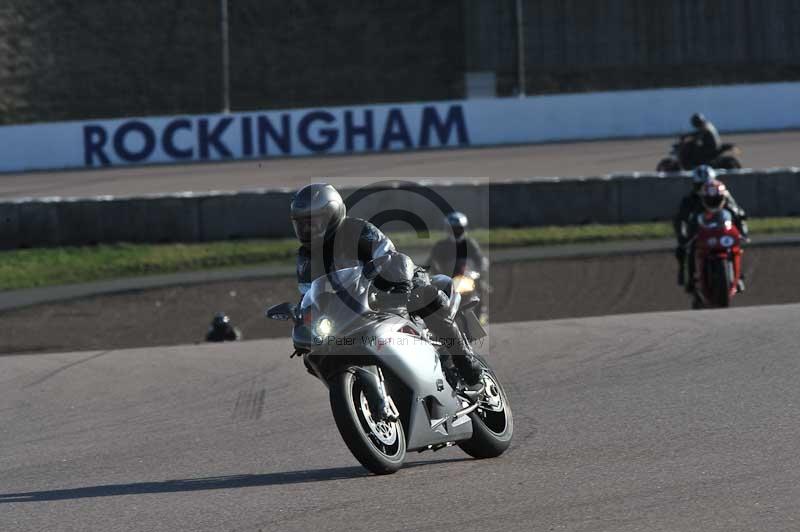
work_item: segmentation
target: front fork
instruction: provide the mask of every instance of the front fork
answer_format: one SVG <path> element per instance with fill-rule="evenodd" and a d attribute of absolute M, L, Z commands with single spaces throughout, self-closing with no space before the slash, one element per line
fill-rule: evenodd
<path fill-rule="evenodd" d="M 384 377 L 380 368 L 376 366 L 377 374 L 360 367 L 355 368 L 355 376 L 363 385 L 367 401 L 376 421 L 388 421 L 390 422 L 399 420 L 399 412 L 391 397 L 386 390 Z"/>

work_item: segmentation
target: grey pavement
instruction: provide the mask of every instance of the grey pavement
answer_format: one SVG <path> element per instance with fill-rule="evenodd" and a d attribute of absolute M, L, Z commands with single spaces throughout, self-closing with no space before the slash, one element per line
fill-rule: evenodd
<path fill-rule="evenodd" d="M 515 436 L 510 450 L 497 460 L 472 460 L 457 448 L 410 456 L 407 467 L 391 477 L 368 476 L 349 453 L 332 420 L 325 387 L 306 373 L 300 361 L 289 359 L 290 339 L 126 350 L 0 357 L 0 529 L 11 531 L 311 531 L 462 531 L 467 530 L 625 532 L 796 530 L 800 517 L 800 386 L 800 343 L 796 334 L 800 305 L 631 315 L 490 325 L 489 357 L 507 389 L 515 416 Z"/>

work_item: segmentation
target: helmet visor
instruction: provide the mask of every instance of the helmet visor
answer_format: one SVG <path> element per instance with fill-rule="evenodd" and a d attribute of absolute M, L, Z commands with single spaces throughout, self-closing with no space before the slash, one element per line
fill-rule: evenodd
<path fill-rule="evenodd" d="M 292 221 L 296 236 L 300 242 L 307 243 L 324 236 L 327 228 L 327 216 L 309 216 L 293 218 Z"/>

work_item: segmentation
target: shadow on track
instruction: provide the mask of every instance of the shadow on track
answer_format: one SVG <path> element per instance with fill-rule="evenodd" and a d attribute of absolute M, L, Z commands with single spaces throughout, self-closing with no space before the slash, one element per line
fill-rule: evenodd
<path fill-rule="evenodd" d="M 27 502 L 39 502 L 115 496 L 183 492 L 294 484 L 362 478 L 372 476 L 362 467 L 343 467 L 337 468 L 283 472 L 254 475 L 238 475 L 162 481 L 125 484 L 115 484 L 30 492 L 0 494 L 0 504 Z M 466 461 L 471 461 L 470 457 L 412 462 L 406 464 L 405 468 Z"/>

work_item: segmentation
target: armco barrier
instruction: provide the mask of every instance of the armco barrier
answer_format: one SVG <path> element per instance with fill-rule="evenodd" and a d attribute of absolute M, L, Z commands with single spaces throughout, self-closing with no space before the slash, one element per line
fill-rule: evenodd
<path fill-rule="evenodd" d="M 291 237 L 289 210 L 292 192 L 288 190 L 261 190 L 224 193 L 155 195 L 147 197 L 54 198 L 0 201 L 0 249 L 121 242 L 196 242 L 231 239 Z M 502 227 L 581 224 L 588 223 L 626 223 L 669 219 L 689 186 L 685 175 L 634 174 L 570 180 L 549 179 L 465 184 L 433 184 L 429 186 L 413 186 L 408 190 L 389 189 L 379 193 L 367 195 L 352 208 L 352 214 L 371 219 L 381 212 L 380 225 L 403 217 L 396 213 L 413 213 L 429 229 L 441 228 L 442 210 L 451 207 L 465 212 L 474 227 Z M 760 170 L 730 172 L 722 177 L 751 216 L 800 216 L 800 168 Z M 343 195 L 348 199 L 355 190 L 343 189 Z M 434 197 L 441 197 L 445 204 L 437 205 Z"/>

